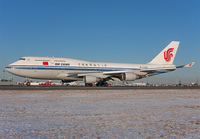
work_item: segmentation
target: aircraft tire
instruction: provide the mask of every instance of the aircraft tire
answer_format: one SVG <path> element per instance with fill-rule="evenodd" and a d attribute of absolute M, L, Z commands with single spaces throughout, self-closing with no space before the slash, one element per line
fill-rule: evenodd
<path fill-rule="evenodd" d="M 108 87 L 108 83 L 105 83 L 104 86 L 107 87 Z"/>
<path fill-rule="evenodd" d="M 101 84 L 99 82 L 95 85 L 97 86 L 101 86 Z"/>
<path fill-rule="evenodd" d="M 29 86 L 30 86 L 30 82 L 27 82 L 26 85 Z"/>
<path fill-rule="evenodd" d="M 85 86 L 88 87 L 92 87 L 92 83 L 86 83 Z"/>
<path fill-rule="evenodd" d="M 95 85 L 98 86 L 102 86 L 107 87 L 108 85 L 108 83 L 104 82 L 99 82 Z"/>

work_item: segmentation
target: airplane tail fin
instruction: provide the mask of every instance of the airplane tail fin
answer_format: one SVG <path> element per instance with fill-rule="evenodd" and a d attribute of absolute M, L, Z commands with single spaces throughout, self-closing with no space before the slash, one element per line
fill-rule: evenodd
<path fill-rule="evenodd" d="M 173 62 L 175 58 L 176 53 L 180 42 L 178 41 L 172 41 L 169 45 L 162 50 L 153 60 L 148 63 L 151 64 L 173 64 Z"/>

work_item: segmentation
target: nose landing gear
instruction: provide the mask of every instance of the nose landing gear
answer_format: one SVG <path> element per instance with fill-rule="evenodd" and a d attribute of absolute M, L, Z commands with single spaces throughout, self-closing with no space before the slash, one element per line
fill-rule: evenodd
<path fill-rule="evenodd" d="M 31 80 L 30 82 L 29 78 L 25 78 L 26 82 L 26 85 L 29 86 L 31 85 Z"/>

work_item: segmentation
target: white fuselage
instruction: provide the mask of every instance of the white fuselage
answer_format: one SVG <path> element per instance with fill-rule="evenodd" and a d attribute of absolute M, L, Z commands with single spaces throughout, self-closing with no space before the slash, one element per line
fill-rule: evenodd
<path fill-rule="evenodd" d="M 145 69 L 160 69 L 158 68 L 164 69 L 162 68 L 173 70 L 177 68 L 173 65 L 166 65 L 144 64 L 137 64 L 119 63 L 97 62 L 93 62 L 81 60 L 67 58 L 47 57 L 24 57 L 19 60 L 13 63 L 6 67 L 6 70 L 11 73 L 20 76 L 30 78 L 42 79 L 63 80 L 84 80 L 78 76 L 73 76 L 74 74 L 78 75 L 82 74 L 83 76 L 88 74 L 91 75 L 95 74 L 94 75 L 100 78 L 106 78 L 110 76 L 110 74 L 103 74 L 106 73 L 119 73 L 122 71 L 128 72 L 132 72 L 137 75 L 141 78 L 147 75 L 147 73 Z M 158 74 L 159 72 L 155 73 L 151 73 L 150 77 L 152 75 Z M 166 72 L 168 72 L 162 70 L 160 73 Z"/>

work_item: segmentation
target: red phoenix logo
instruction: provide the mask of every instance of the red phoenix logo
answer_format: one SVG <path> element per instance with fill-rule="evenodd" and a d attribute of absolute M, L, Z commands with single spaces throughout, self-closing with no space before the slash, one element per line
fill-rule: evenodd
<path fill-rule="evenodd" d="M 190 62 L 189 67 L 191 67 L 193 63 L 191 63 Z"/>
<path fill-rule="evenodd" d="M 171 57 L 173 57 L 173 54 L 170 52 L 173 52 L 174 48 L 169 48 L 168 50 L 164 52 L 164 58 L 166 62 L 170 62 L 171 61 Z"/>

